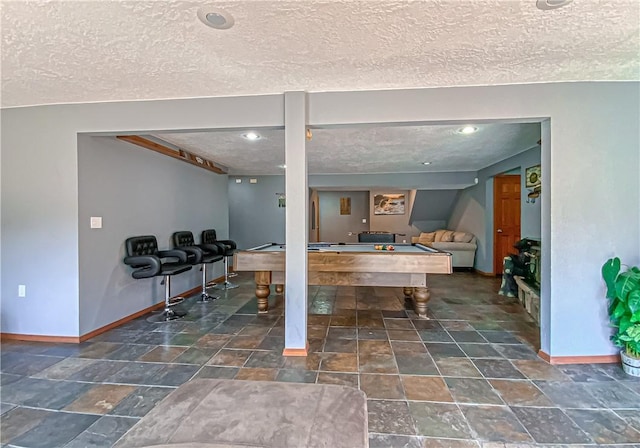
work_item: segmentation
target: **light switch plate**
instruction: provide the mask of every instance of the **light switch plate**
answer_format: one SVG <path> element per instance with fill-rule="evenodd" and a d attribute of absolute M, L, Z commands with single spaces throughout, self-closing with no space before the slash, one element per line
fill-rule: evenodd
<path fill-rule="evenodd" d="M 367 221 L 366 217 L 365 219 L 364 217 L 362 220 L 362 223 L 366 223 Z"/>
<path fill-rule="evenodd" d="M 102 217 L 91 217 L 90 220 L 90 228 L 95 229 L 103 228 L 102 227 Z"/>

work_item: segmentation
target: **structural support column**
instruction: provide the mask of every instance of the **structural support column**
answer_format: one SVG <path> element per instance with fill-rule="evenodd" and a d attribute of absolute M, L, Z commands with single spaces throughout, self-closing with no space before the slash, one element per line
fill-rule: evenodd
<path fill-rule="evenodd" d="M 283 354 L 287 356 L 306 356 L 308 351 L 307 332 L 307 300 L 308 290 L 307 286 L 308 268 L 307 246 L 308 240 L 308 190 L 306 144 L 305 140 L 307 108 L 305 92 L 285 92 L 284 98 L 285 128 L 286 202 L 286 236 L 285 299 L 285 346 Z"/>

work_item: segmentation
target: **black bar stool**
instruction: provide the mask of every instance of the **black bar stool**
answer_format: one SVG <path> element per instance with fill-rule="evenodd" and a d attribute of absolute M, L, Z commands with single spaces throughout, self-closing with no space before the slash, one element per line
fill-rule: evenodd
<path fill-rule="evenodd" d="M 136 269 L 131 274 L 133 278 L 140 279 L 160 276 L 164 276 L 165 296 L 165 304 L 163 312 L 152 316 L 146 319 L 151 322 L 168 322 L 185 316 L 187 312 L 173 307 L 178 303 L 171 302 L 170 287 L 170 281 L 172 276 L 188 271 L 193 267 L 188 261 L 188 254 L 180 250 L 158 250 L 157 238 L 152 235 L 129 237 L 125 242 L 126 255 L 123 262 Z"/>
<path fill-rule="evenodd" d="M 235 242 L 231 240 L 217 240 L 216 230 L 212 229 L 207 229 L 202 232 L 201 241 L 201 245 L 215 245 L 221 248 L 223 258 L 225 279 L 223 283 L 214 286 L 218 289 L 225 290 L 237 288 L 239 286 L 228 281 L 229 276 L 228 265 L 228 257 L 232 256 L 237 246 Z"/>
<path fill-rule="evenodd" d="M 174 233 L 172 237 L 174 249 L 181 250 L 193 255 L 192 259 L 190 260 L 193 265 L 200 264 L 202 273 L 202 288 L 200 297 L 196 302 L 205 303 L 218 299 L 220 297 L 207 294 L 207 277 L 206 270 L 207 264 L 212 264 L 224 259 L 219 254 L 222 250 L 217 246 L 210 247 L 206 249 L 195 244 L 195 240 L 191 231 L 180 231 Z"/>

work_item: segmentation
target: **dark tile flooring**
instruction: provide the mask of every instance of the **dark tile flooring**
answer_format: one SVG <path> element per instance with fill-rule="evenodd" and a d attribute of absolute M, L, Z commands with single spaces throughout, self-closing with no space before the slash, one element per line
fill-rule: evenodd
<path fill-rule="evenodd" d="M 469 273 L 456 273 L 451 276 L 431 276 L 430 320 L 419 319 L 405 304 L 400 288 L 346 287 L 309 287 L 309 340 L 311 353 L 307 358 L 282 357 L 284 328 L 282 296 L 272 296 L 270 314 L 257 316 L 251 275 L 238 276 L 241 287 L 227 292 L 213 304 L 184 303 L 190 313 L 184 320 L 154 325 L 140 318 L 79 345 L 5 342 L 1 351 L 1 446 L 34 447 L 109 447 L 176 387 L 193 378 L 213 378 L 342 384 L 361 388 L 368 396 L 370 447 L 517 447 L 542 445 L 601 445 L 640 446 L 640 380 L 625 375 L 618 365 L 589 365 L 551 366 L 537 357 L 538 331 L 517 301 L 496 295 L 499 281 Z"/>

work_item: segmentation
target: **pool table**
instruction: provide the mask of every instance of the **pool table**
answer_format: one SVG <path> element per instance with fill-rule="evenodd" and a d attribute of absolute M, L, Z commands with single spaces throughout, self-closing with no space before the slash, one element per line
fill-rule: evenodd
<path fill-rule="evenodd" d="M 388 286 L 393 287 L 403 287 L 404 295 L 413 299 L 414 309 L 419 316 L 426 318 L 427 305 L 430 295 L 427 286 L 427 274 L 448 274 L 452 272 L 451 254 L 418 244 L 393 244 L 394 250 L 376 250 L 375 246 L 380 244 L 358 243 L 341 244 L 323 243 L 310 243 L 308 249 L 308 285 Z M 268 300 L 271 284 L 276 284 L 276 294 L 284 291 L 285 249 L 284 244 L 268 243 L 251 249 L 238 251 L 234 255 L 233 265 L 235 271 L 254 271 L 259 313 L 268 312 Z"/>

